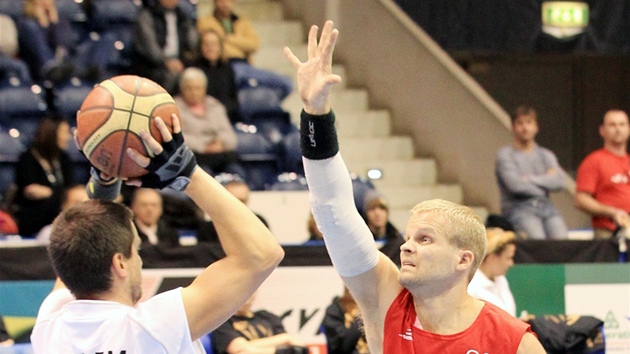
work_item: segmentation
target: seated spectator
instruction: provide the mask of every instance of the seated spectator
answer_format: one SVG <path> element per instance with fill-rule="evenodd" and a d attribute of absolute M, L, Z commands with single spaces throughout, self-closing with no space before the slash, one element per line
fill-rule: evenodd
<path fill-rule="evenodd" d="M 32 76 L 37 80 L 49 79 L 55 81 L 61 81 L 65 78 L 69 78 L 75 68 L 68 60 L 69 51 L 74 45 L 74 37 L 71 30 L 69 21 L 59 16 L 56 5 L 54 0 L 24 0 L 24 17 L 17 20 L 17 24 L 19 36 L 20 57 L 28 64 Z"/>
<path fill-rule="evenodd" d="M 309 218 L 307 222 L 307 230 L 309 235 L 309 239 L 307 240 L 305 244 L 310 245 L 315 245 L 324 244 L 324 240 L 323 235 L 317 226 L 312 213 L 310 213 Z"/>
<path fill-rule="evenodd" d="M 7 331 L 6 328 L 4 321 L 1 315 L 0 316 L 0 347 L 8 347 L 13 345 L 14 341 L 10 336 Z"/>
<path fill-rule="evenodd" d="M 74 184 L 74 180 L 71 161 L 65 150 L 71 136 L 68 123 L 57 116 L 41 118 L 32 141 L 28 149 L 22 153 L 17 163 L 15 172 L 17 188 L 15 203 L 15 214 L 18 224 L 19 231 L 21 236 L 30 237 L 35 236 L 41 228 L 51 223 L 61 210 L 61 199 L 65 188 Z"/>
<path fill-rule="evenodd" d="M 516 305 L 505 274 L 514 264 L 513 259 L 516 248 L 516 237 L 513 232 L 505 231 L 499 228 L 487 228 L 487 251 L 485 257 L 468 286 L 468 293 L 474 297 L 488 302 L 497 306 L 513 316 L 516 316 Z"/>
<path fill-rule="evenodd" d="M 17 59 L 18 49 L 18 35 L 14 20 L 9 16 L 4 14 L 0 14 L 0 33 L 3 33 L 0 37 L 0 82 L 7 81 L 12 78 L 16 78 L 22 83 L 26 83 L 27 84 L 31 82 L 31 76 L 28 67 L 25 62 Z"/>
<path fill-rule="evenodd" d="M 383 243 L 379 250 L 387 255 L 398 266 L 400 266 L 400 247 L 405 241 L 401 234 L 389 220 L 389 209 L 386 199 L 376 191 L 371 190 L 366 193 L 364 198 L 363 209 L 363 215 L 369 228 L 373 235 L 375 240 Z"/>
<path fill-rule="evenodd" d="M 237 175 L 225 174 L 221 174 L 215 178 L 234 196 L 244 204 L 247 205 L 249 200 L 249 196 L 251 191 L 249 187 L 242 178 Z M 218 242 L 218 238 L 216 230 L 211 220 L 201 223 L 197 233 L 198 242 Z M 269 227 L 268 222 L 260 215 L 256 213 L 254 214 L 262 221 L 265 226 Z"/>
<path fill-rule="evenodd" d="M 359 308 L 347 287 L 344 287 L 344 291 L 343 296 L 334 298 L 332 302 L 327 308 L 321 326 L 323 332 L 326 338 L 328 354 L 369 354 L 370 352 L 368 348 L 359 311 Z"/>
<path fill-rule="evenodd" d="M 301 341 L 287 333 L 279 317 L 265 310 L 255 311 L 250 310 L 257 294 L 253 294 L 250 298 L 234 315 L 212 333 L 212 344 L 214 353 L 220 354 L 231 353 L 268 353 L 307 354 L 308 350 Z"/>
<path fill-rule="evenodd" d="M 150 79 L 161 85 L 170 93 L 175 93 L 178 77 L 193 58 L 198 39 L 198 35 L 195 29 L 193 20 L 178 5 L 178 0 L 158 0 L 156 4 L 152 6 L 145 5 L 139 12 L 135 27 L 132 51 L 132 64 L 136 74 Z"/>
<path fill-rule="evenodd" d="M 206 30 L 200 34 L 200 55 L 193 65 L 203 70 L 206 75 L 208 80 L 207 89 L 207 94 L 217 99 L 224 105 L 231 123 L 234 124 L 241 121 L 239 114 L 239 106 L 236 83 L 235 74 L 231 65 L 226 61 L 223 51 L 223 46 L 221 38 L 217 32 L 213 30 Z"/>
<path fill-rule="evenodd" d="M 191 67 L 184 70 L 179 83 L 181 92 L 180 96 L 175 97 L 175 102 L 179 110 L 182 123 L 182 132 L 186 137 L 186 145 L 195 153 L 199 166 L 211 174 L 216 175 L 224 172 L 245 176 L 244 170 L 239 163 L 239 159 L 236 149 L 238 143 L 236 134 L 227 117 L 225 109 L 219 101 L 212 97 L 206 95 L 207 78 L 201 69 Z"/>
<path fill-rule="evenodd" d="M 134 191 L 129 208 L 134 212 L 134 222 L 141 240 L 143 244 L 150 244 L 155 245 L 159 244 L 171 247 L 179 246 L 179 235 L 176 229 L 172 228 L 161 219 L 163 210 L 162 198 L 159 192 L 153 189 L 147 188 L 139 188 Z"/>
<path fill-rule="evenodd" d="M 257 111 L 277 111 L 281 109 L 282 100 L 288 96 L 293 89 L 291 79 L 268 70 L 256 68 L 244 61 L 239 61 L 229 64 L 224 57 L 223 43 L 219 34 L 211 29 L 201 33 L 199 56 L 194 65 L 202 69 L 208 78 L 207 93 L 216 98 L 225 106 L 229 117 L 232 124 L 240 122 Z"/>
<path fill-rule="evenodd" d="M 197 28 L 200 33 L 204 32 L 208 30 L 213 30 L 219 34 L 223 40 L 225 56 L 228 60 L 242 60 L 251 62 L 251 56 L 260 47 L 260 40 L 250 21 L 246 17 L 236 15 L 233 10 L 235 0 L 214 0 L 214 12 L 210 15 L 198 19 L 197 24 Z"/>
<path fill-rule="evenodd" d="M 61 211 L 65 210 L 71 206 L 89 200 L 88 195 L 86 190 L 86 186 L 81 184 L 75 184 L 65 189 L 62 198 Z M 37 235 L 35 239 L 44 243 L 48 243 L 51 231 L 52 225 L 50 224 L 41 229 Z"/>
<path fill-rule="evenodd" d="M 562 217 L 550 200 L 550 192 L 561 190 L 565 188 L 565 173 L 559 164 L 553 152 L 538 145 L 535 140 L 538 130 L 537 116 L 536 112 L 532 107 L 524 106 L 518 106 L 512 116 L 512 131 L 514 138 L 512 145 L 501 148 L 497 154 L 496 165 L 496 174 L 501 194 L 501 204 L 502 214 L 513 226 L 517 233 L 532 239 L 562 239 L 568 236 L 567 227 Z"/>

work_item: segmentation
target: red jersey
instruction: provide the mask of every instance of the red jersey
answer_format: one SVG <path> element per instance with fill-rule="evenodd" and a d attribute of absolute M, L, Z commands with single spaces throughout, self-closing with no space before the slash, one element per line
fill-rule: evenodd
<path fill-rule="evenodd" d="M 470 327 L 459 333 L 447 335 L 441 335 L 428 332 L 414 326 L 417 318 L 412 297 L 408 290 L 403 289 L 389 308 L 385 321 L 385 330 L 383 344 L 383 354 L 391 354 L 410 353 L 419 354 L 423 353 L 432 354 L 436 353 L 451 354 L 503 354 L 516 353 L 523 336 L 527 332 L 532 333 L 530 325 L 508 314 L 490 303 L 486 303 L 475 321 Z"/>
<path fill-rule="evenodd" d="M 623 156 L 618 156 L 605 149 L 599 149 L 587 156 L 580 165 L 578 169 L 576 181 L 576 188 L 578 192 L 585 192 L 590 194 L 600 203 L 622 209 L 630 213 L 630 158 L 627 154 Z M 602 228 L 610 230 L 615 230 L 616 226 L 613 220 L 608 217 L 602 216 L 593 216 L 592 219 L 593 228 Z"/>

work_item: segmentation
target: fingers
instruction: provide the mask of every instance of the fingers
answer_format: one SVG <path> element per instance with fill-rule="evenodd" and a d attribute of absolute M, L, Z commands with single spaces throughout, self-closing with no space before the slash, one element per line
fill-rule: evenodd
<path fill-rule="evenodd" d="M 172 114 L 171 119 L 172 119 L 173 133 L 176 134 L 180 133 L 181 131 L 181 123 L 179 119 L 176 114 Z M 165 141 L 167 141 L 166 138 Z M 164 138 L 164 135 L 163 136 Z"/>
<path fill-rule="evenodd" d="M 312 25 L 309 31 L 308 38 L 308 44 L 307 46 L 308 60 L 317 56 L 318 48 L 318 42 L 317 38 L 318 28 L 316 25 Z"/>
<path fill-rule="evenodd" d="M 296 57 L 288 47 L 285 47 L 283 51 L 285 56 L 291 63 L 294 67 L 296 69 L 298 69 L 301 64 L 302 64 L 300 60 Z"/>
<path fill-rule="evenodd" d="M 320 39 L 318 45 L 319 52 L 323 52 L 324 46 L 325 48 L 330 40 L 333 29 L 333 22 L 329 20 L 325 22 Z"/>
<path fill-rule="evenodd" d="M 137 164 L 142 167 L 145 168 L 149 165 L 150 161 L 150 158 L 143 155 L 136 150 L 131 148 L 128 148 L 126 152 L 129 157 L 130 158 Z"/>
<path fill-rule="evenodd" d="M 156 126 L 161 134 L 163 142 L 167 142 L 172 140 L 172 136 L 168 128 L 164 122 L 161 117 L 155 117 L 154 119 Z M 174 113 L 171 118 L 176 117 L 173 121 L 173 130 L 175 133 L 175 126 L 177 120 L 178 130 L 181 131 L 181 126 Z M 155 141 L 145 130 L 145 134 L 149 139 L 145 140 L 141 132 L 140 134 L 143 139 L 147 144 L 151 140 Z M 161 153 L 161 146 L 160 151 L 156 153 Z M 156 142 L 159 147 L 160 144 Z M 153 147 L 152 150 L 156 150 Z"/>
<path fill-rule="evenodd" d="M 79 151 L 82 151 L 82 149 L 79 143 L 78 133 L 76 128 L 73 128 L 72 130 L 73 136 L 73 140 L 75 144 L 75 145 Z"/>

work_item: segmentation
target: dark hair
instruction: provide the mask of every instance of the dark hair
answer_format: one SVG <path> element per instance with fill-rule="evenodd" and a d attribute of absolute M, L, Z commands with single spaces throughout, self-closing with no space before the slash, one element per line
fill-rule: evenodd
<path fill-rule="evenodd" d="M 96 294 L 110 290 L 112 281 L 111 266 L 112 258 L 116 253 L 120 253 L 126 258 L 131 258 L 134 235 L 132 228 L 132 211 L 121 204 L 105 201 L 91 200 L 71 207 L 61 213 L 54 221 L 48 248 L 50 258 L 55 272 L 77 299 L 89 298 Z"/>
<path fill-rule="evenodd" d="M 536 110 L 532 107 L 527 105 L 519 105 L 521 106 L 516 107 L 511 117 L 511 122 L 513 125 L 517 118 L 521 116 L 528 115 L 533 116 L 536 120 L 537 118 L 537 114 Z"/>
<path fill-rule="evenodd" d="M 604 125 L 605 121 L 605 117 L 606 117 L 608 113 L 615 112 L 619 112 L 626 113 L 625 111 L 619 108 L 611 108 L 607 110 L 606 111 L 602 116 L 601 120 L 600 125 Z"/>
<path fill-rule="evenodd" d="M 48 116 L 42 118 L 39 122 L 33 139 L 30 145 L 40 156 L 46 160 L 51 161 L 58 158 L 62 150 L 59 146 L 57 137 L 59 126 L 65 122 L 63 119 L 57 116 Z"/>

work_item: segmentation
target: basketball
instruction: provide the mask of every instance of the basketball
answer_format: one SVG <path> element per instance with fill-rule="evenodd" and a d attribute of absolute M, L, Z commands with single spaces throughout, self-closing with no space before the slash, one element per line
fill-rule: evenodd
<path fill-rule="evenodd" d="M 91 163 L 98 169 L 111 176 L 126 178 L 132 178 L 142 176 L 148 172 L 130 159 L 126 152 L 127 148 L 132 148 L 149 157 L 153 157 L 153 153 L 140 137 L 139 132 L 144 130 L 150 133 L 158 142 L 162 143 L 162 138 L 153 118 L 158 116 L 162 118 L 172 133 L 172 126 L 171 114 L 175 113 L 179 118 L 179 112 L 170 94 L 158 84 L 148 79 L 131 75 L 123 75 L 110 78 L 96 85 L 85 98 L 77 114 L 77 135 L 80 148 Z"/>

